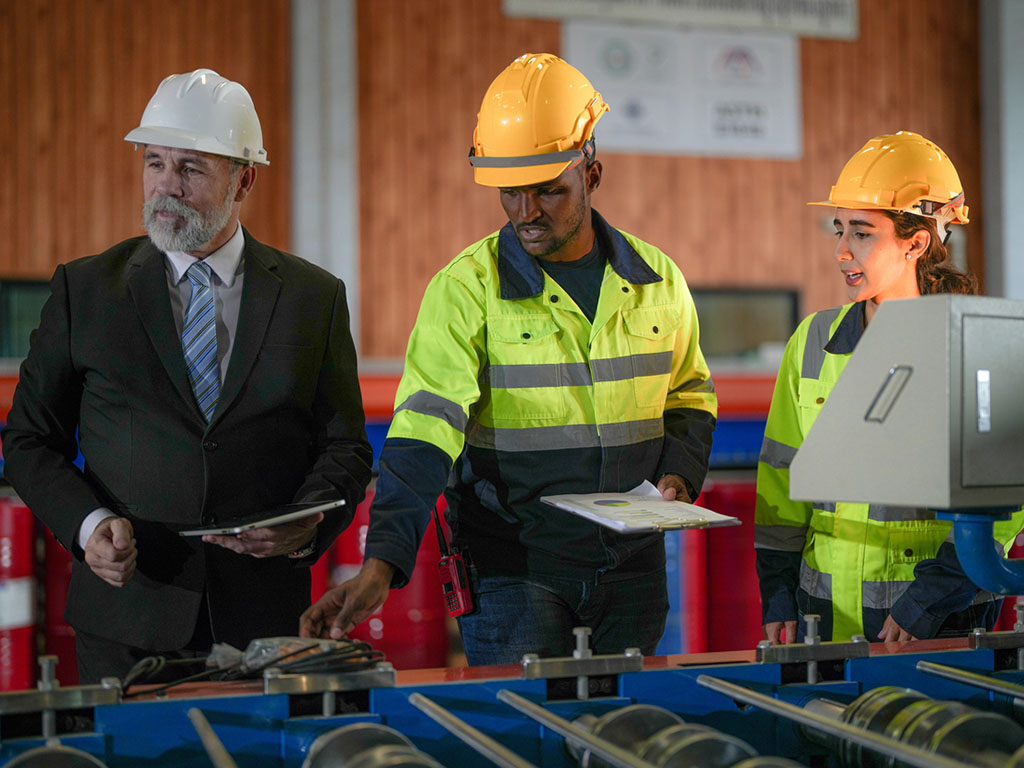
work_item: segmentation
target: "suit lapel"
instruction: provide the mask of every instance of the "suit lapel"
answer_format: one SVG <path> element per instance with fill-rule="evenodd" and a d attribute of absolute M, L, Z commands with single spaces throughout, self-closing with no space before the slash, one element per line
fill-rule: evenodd
<path fill-rule="evenodd" d="M 219 401 L 211 423 L 216 422 L 238 396 L 254 365 L 264 340 L 281 287 L 281 282 L 277 274 L 277 260 L 273 251 L 254 240 L 248 232 L 242 229 L 245 237 L 244 264 L 244 280 L 236 334 L 225 380 L 222 387 Z"/>
<path fill-rule="evenodd" d="M 129 260 L 127 286 L 141 323 L 172 384 L 178 393 L 195 411 L 197 417 L 202 418 L 189 383 L 179 335 L 173 317 L 169 298 L 165 265 L 163 255 L 147 238 L 132 254 Z"/>

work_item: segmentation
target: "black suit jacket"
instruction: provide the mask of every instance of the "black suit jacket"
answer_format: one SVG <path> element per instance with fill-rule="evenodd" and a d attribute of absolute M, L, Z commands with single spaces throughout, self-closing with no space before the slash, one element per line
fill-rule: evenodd
<path fill-rule="evenodd" d="M 343 282 L 308 262 L 257 242 L 245 231 L 243 292 L 234 346 L 215 414 L 207 425 L 191 390 L 169 299 L 164 256 L 145 236 L 128 240 L 103 253 L 59 266 L 21 373 L 3 438 L 5 474 L 24 501 L 75 557 L 65 617 L 75 628 L 145 649 L 169 650 L 185 646 L 193 633 L 203 591 L 207 590 L 214 638 L 241 648 L 253 637 L 297 634 L 298 616 L 310 600 L 309 565 L 281 557 L 258 559 L 177 535 L 178 530 L 216 523 L 280 503 L 342 497 L 348 504 L 319 524 L 318 556 L 349 523 L 369 481 L 371 454 L 366 434 Z M 91 572 L 73 538 L 86 514 L 103 505 L 132 520 L 139 553 L 135 577 L 121 589 L 109 586 Z M 84 472 L 73 465 L 79 446 L 85 459 Z"/>

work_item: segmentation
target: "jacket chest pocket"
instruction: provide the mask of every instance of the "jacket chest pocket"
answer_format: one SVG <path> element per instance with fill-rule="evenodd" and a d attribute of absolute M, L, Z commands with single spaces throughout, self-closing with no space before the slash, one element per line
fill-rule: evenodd
<path fill-rule="evenodd" d="M 798 387 L 797 400 L 799 421 L 800 419 L 801 434 L 806 435 L 815 421 L 822 407 L 827 400 L 832 388 L 831 386 L 816 379 L 800 379 Z"/>
<path fill-rule="evenodd" d="M 486 377 L 490 392 L 492 414 L 495 422 L 563 419 L 569 411 L 566 387 L 589 381 L 589 370 L 585 363 L 569 363 L 560 342 L 562 332 L 550 314 L 536 314 L 488 317 L 488 362 Z"/>
<path fill-rule="evenodd" d="M 628 357 L 611 360 L 614 367 L 611 372 L 615 378 L 631 378 L 637 407 L 664 406 L 667 397 L 671 376 L 676 337 L 683 322 L 677 306 L 634 309 L 623 311 L 623 324 L 629 352 Z"/>

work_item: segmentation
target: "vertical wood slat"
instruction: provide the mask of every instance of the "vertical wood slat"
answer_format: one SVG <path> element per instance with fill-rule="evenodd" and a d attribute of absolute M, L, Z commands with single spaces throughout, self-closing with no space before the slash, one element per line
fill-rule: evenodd
<path fill-rule="evenodd" d="M 125 238 L 141 233 L 141 159 L 122 138 L 137 125 L 146 103 L 163 77 L 204 66 L 244 84 L 254 99 L 272 166 L 262 170 L 255 189 L 243 208 L 243 222 L 257 236 L 280 247 L 288 248 L 290 211 L 290 5 L 288 0 L 180 0 L 171 4 L 150 0 L 0 0 L 0 102 L 9 106 L 0 112 L 0 161 L 5 169 L 0 185 L 0 277 L 46 278 L 58 263 L 100 251 Z"/>
<path fill-rule="evenodd" d="M 599 152 L 606 172 L 594 204 L 613 224 L 661 247 L 678 262 L 691 285 L 800 287 L 804 313 L 847 300 L 832 253 L 831 210 L 806 207 L 806 201 L 824 199 L 845 161 L 871 136 L 906 128 L 925 134 L 949 152 L 964 182 L 973 219 L 968 228 L 968 262 L 977 273 L 982 269 L 977 2 L 973 0 L 861 0 L 860 36 L 856 41 L 801 40 L 804 155 L 797 161 L 691 157 L 657 157 Z M 358 0 L 359 89 L 362 350 L 365 357 L 401 357 L 428 279 L 462 248 L 505 223 L 495 191 L 475 186 L 466 158 L 479 104 L 488 83 L 513 57 L 528 51 L 560 52 L 560 26 L 557 22 L 503 17 L 498 0 Z"/>

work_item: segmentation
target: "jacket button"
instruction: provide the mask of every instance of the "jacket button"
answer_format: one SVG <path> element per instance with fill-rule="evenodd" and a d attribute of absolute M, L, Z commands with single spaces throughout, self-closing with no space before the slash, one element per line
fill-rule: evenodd
<path fill-rule="evenodd" d="M 904 552 L 904 556 L 909 557 L 913 556 L 914 552 L 911 548 L 907 548 Z"/>
<path fill-rule="evenodd" d="M 207 440 L 202 443 L 203 449 L 210 451 L 215 450 L 218 446 L 217 441 Z"/>
<path fill-rule="evenodd" d="M 826 401 L 824 397 L 818 397 L 815 402 L 818 404 L 822 404 Z"/>
<path fill-rule="evenodd" d="M 559 301 L 559 297 L 556 295 L 551 295 L 550 299 L 552 303 L 556 303 Z"/>
<path fill-rule="evenodd" d="M 657 334 L 659 331 L 659 330 L 658 326 L 653 326 L 652 329 L 653 333 Z"/>
<path fill-rule="evenodd" d="M 624 285 L 621 289 L 623 293 L 627 293 L 629 292 L 629 288 L 625 286 Z"/>
<path fill-rule="evenodd" d="M 530 333 L 526 332 L 525 331 L 522 335 L 523 340 L 524 339 L 528 339 L 532 337 L 531 336 Z"/>

